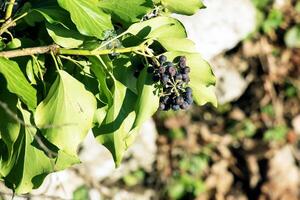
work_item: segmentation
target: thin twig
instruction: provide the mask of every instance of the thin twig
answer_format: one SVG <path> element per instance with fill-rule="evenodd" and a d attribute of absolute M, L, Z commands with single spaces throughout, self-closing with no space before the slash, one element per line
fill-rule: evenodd
<path fill-rule="evenodd" d="M 16 26 L 16 22 L 27 15 L 29 13 L 25 13 L 20 16 L 12 20 L 10 17 L 5 23 L 4 23 L 0 29 L 0 36 L 4 33 L 9 31 L 7 30 L 11 27 Z"/>
<path fill-rule="evenodd" d="M 6 20 L 10 18 L 12 14 L 14 5 L 15 5 L 15 0 L 10 0 L 10 1 L 6 10 L 5 18 Z"/>

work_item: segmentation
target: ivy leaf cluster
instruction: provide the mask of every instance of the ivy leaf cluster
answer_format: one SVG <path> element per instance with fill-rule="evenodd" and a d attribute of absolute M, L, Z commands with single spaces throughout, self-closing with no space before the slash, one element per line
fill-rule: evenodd
<path fill-rule="evenodd" d="M 142 124 L 160 108 L 164 110 L 169 107 L 174 110 L 185 109 L 194 102 L 199 105 L 209 103 L 217 105 L 216 97 L 214 92 L 215 78 L 210 66 L 198 53 L 193 42 L 187 39 L 186 30 L 180 22 L 170 16 L 171 13 L 192 15 L 204 6 L 200 0 L 122 0 L 33 0 L 21 1 L 0 1 L 1 10 L 0 29 L 0 180 L 18 194 L 25 194 L 40 186 L 47 175 L 53 172 L 65 169 L 79 162 L 78 150 L 89 131 L 93 133 L 95 140 L 106 147 L 111 153 L 116 165 L 120 165 L 125 152 L 134 141 Z M 168 67 L 168 82 L 162 72 L 159 78 L 160 84 L 153 80 L 153 74 L 147 72 L 151 63 L 157 66 L 173 64 L 173 69 Z M 167 95 L 171 95 L 172 102 L 165 104 L 163 100 Z M 180 82 L 170 81 L 171 78 Z"/>

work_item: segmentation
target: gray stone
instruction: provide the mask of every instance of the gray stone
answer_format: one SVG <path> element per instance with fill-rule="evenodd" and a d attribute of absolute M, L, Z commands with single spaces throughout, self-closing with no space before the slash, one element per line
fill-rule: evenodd
<path fill-rule="evenodd" d="M 176 15 L 176 17 L 184 24 L 187 29 L 188 35 L 196 44 L 197 48 L 203 56 L 204 58 L 209 60 L 221 53 L 236 46 L 244 38 L 256 28 L 256 12 L 250 0 L 205 0 L 206 9 L 201 10 L 193 16 L 186 16 Z"/>

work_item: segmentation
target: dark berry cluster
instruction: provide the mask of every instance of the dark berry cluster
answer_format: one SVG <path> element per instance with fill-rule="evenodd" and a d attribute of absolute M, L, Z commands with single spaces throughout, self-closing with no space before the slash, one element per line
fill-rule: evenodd
<path fill-rule="evenodd" d="M 142 21 L 147 21 L 148 20 L 156 17 L 159 16 L 159 11 L 160 13 L 159 7 L 157 7 L 149 13 L 145 15 L 142 19 Z"/>
<path fill-rule="evenodd" d="M 187 85 L 190 81 L 189 75 L 190 69 L 186 64 L 186 57 L 182 56 L 180 57 L 178 62 L 174 63 L 169 61 L 166 56 L 163 55 L 159 57 L 159 64 L 154 64 L 147 68 L 149 74 L 150 73 L 153 74 L 153 81 L 160 85 L 160 110 L 164 110 L 166 111 L 172 109 L 176 111 L 180 109 L 188 109 L 193 102 L 192 93 L 192 89 Z"/>

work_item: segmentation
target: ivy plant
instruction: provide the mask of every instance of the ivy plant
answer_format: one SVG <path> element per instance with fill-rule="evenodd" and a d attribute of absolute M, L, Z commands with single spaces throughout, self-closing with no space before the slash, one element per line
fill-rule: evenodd
<path fill-rule="evenodd" d="M 110 151 L 117 167 L 121 162 L 125 151 L 133 143 L 142 124 L 159 109 L 166 111 L 171 110 L 188 109 L 194 102 L 200 106 L 208 103 L 217 104 L 214 91 L 215 79 L 210 66 L 196 50 L 194 43 L 187 38 L 186 30 L 180 22 L 170 16 L 174 13 L 192 15 L 204 6 L 200 0 L 158 0 L 14 0 L 2 1 L 0 15 L 0 167 L 0 180 L 18 194 L 27 193 L 41 185 L 45 177 L 50 173 L 65 169 L 80 162 L 77 154 L 79 146 L 91 129 L 96 140 Z"/>

